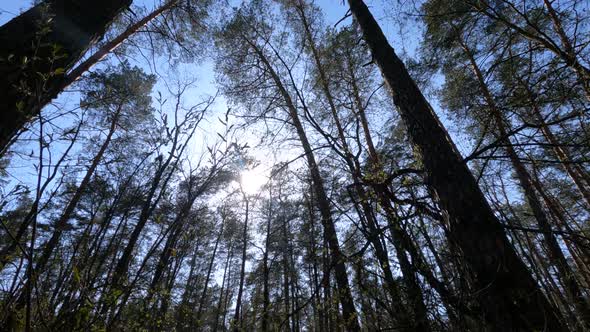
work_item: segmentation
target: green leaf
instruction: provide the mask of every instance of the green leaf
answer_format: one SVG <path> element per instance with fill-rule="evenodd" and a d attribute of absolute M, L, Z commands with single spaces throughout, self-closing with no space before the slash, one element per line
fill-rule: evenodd
<path fill-rule="evenodd" d="M 19 101 L 16 103 L 16 107 L 18 111 L 22 111 L 24 108 L 24 103 L 23 101 Z"/>
<path fill-rule="evenodd" d="M 73 269 L 73 276 L 74 280 L 76 283 L 80 283 L 81 279 L 80 273 L 78 268 L 76 267 L 78 266 L 74 266 Z"/>

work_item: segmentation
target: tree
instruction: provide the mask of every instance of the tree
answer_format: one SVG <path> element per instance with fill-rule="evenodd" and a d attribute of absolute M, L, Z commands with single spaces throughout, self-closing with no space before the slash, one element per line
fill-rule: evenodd
<path fill-rule="evenodd" d="M 2 109 L 0 133 L 0 151 L 4 151 L 12 138 L 29 120 L 40 112 L 41 108 L 60 92 L 60 82 L 64 75 L 82 56 L 86 49 L 100 38 L 118 14 L 130 5 L 131 0 L 114 0 L 98 5 L 87 1 L 81 6 L 70 0 L 50 0 L 37 5 L 0 27 L 0 37 L 3 41 L 0 53 L 0 72 L 4 78 L 1 88 L 2 94 Z"/>
<path fill-rule="evenodd" d="M 548 324 L 552 329 L 561 330 L 557 313 L 544 296 L 508 240 L 500 224 L 454 145 L 432 109 L 410 76 L 366 6 L 362 1 L 349 0 L 351 11 L 358 23 L 374 58 L 375 63 L 379 66 L 413 142 L 417 156 L 424 166 L 428 182 L 445 213 L 445 217 L 450 229 L 450 238 L 462 249 L 464 257 L 471 270 L 474 285 L 474 289 L 483 290 L 477 296 L 487 319 L 498 331 L 508 328 L 542 328 Z"/>

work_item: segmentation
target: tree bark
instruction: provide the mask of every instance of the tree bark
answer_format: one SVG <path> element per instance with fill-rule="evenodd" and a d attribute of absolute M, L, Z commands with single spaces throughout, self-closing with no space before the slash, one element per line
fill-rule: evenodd
<path fill-rule="evenodd" d="M 444 218 L 449 227 L 451 240 L 460 248 L 469 267 L 476 297 L 483 309 L 485 318 L 495 331 L 535 329 L 566 330 L 559 322 L 558 314 L 547 300 L 525 265 L 518 256 L 476 182 L 435 113 L 388 42 L 381 29 L 362 0 L 348 0 L 351 11 L 362 31 L 366 42 L 372 53 L 374 62 L 378 65 L 388 86 L 413 143 L 416 157 L 424 166 L 429 187 L 442 208 Z"/>
<path fill-rule="evenodd" d="M 131 0 L 107 0 L 99 2 L 84 0 L 46 0 L 11 20 L 0 28 L 0 78 L 0 110 L 0 154 L 4 152 L 13 136 L 53 98 L 57 96 L 63 75 L 80 59 L 88 47 L 93 44 L 100 38 L 117 15 L 131 4 Z"/>

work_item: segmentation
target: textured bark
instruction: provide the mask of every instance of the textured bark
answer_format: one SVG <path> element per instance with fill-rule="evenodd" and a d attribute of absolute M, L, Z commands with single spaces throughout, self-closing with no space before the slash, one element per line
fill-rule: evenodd
<path fill-rule="evenodd" d="M 451 239 L 462 251 L 463 256 L 470 269 L 470 276 L 473 281 L 474 295 L 482 306 L 485 318 L 494 331 L 544 329 L 559 331 L 566 330 L 559 322 L 558 314 L 549 303 L 530 274 L 525 265 L 518 256 L 476 182 L 432 108 L 426 100 L 389 43 L 365 4 L 360 0 L 348 0 L 350 8 L 363 33 L 366 42 L 371 51 L 374 61 L 380 68 L 412 141 L 417 159 L 423 164 L 427 177 L 428 184 L 443 210 L 443 216 L 450 230 L 449 234 Z"/>
<path fill-rule="evenodd" d="M 60 92 L 60 83 L 64 75 L 82 56 L 88 47 L 96 42 L 105 32 L 109 25 L 119 13 L 130 5 L 131 0 L 107 0 L 98 2 L 85 0 L 49 0 L 37 5 L 3 25 L 0 29 L 0 75 L 3 78 L 0 83 L 0 153 L 4 152 L 13 136 L 52 99 Z M 47 23 L 49 17 L 54 18 Z M 43 79 L 38 73 L 45 75 Z M 43 28 L 49 31 L 42 32 Z"/>

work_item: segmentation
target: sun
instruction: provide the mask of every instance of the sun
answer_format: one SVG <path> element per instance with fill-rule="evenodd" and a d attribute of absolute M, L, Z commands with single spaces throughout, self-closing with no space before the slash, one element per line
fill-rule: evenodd
<path fill-rule="evenodd" d="M 240 182 L 243 189 L 246 194 L 251 195 L 256 194 L 261 188 L 268 180 L 268 179 L 264 174 L 263 170 L 259 167 L 253 169 L 245 170 L 241 173 L 240 178 Z"/>

